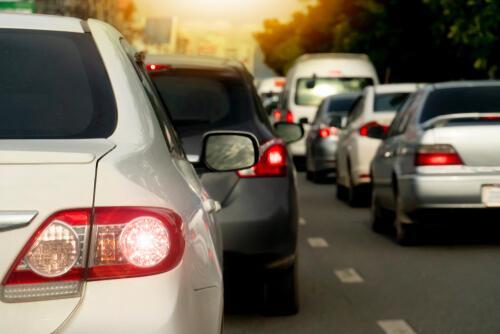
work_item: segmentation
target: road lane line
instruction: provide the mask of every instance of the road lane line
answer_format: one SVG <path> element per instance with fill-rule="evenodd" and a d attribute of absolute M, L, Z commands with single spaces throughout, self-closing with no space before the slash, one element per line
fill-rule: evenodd
<path fill-rule="evenodd" d="M 307 222 L 304 218 L 301 217 L 299 220 L 299 225 L 304 226 L 308 223 Z"/>
<path fill-rule="evenodd" d="M 308 238 L 308 242 L 311 247 L 314 248 L 325 248 L 329 247 L 328 242 L 323 238 L 319 238 L 315 237 L 317 238 Z"/>
<path fill-rule="evenodd" d="M 378 321 L 377 324 L 383 329 L 386 334 L 416 334 L 416 333 L 406 321 L 402 320 L 381 320 L 383 321 Z"/>
<path fill-rule="evenodd" d="M 335 274 L 337 277 L 342 283 L 349 284 L 363 283 L 364 279 L 356 272 L 356 270 L 352 268 L 347 268 L 349 269 L 335 270 Z"/>

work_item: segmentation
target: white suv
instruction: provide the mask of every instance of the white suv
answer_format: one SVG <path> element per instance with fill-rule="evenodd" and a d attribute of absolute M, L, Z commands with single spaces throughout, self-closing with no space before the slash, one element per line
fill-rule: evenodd
<path fill-rule="evenodd" d="M 418 89 L 419 85 L 415 84 L 388 84 L 366 87 L 363 94 L 353 106 L 349 114 L 346 128 L 342 130 L 339 140 L 337 154 L 337 194 L 340 199 L 348 199 L 349 203 L 354 206 L 363 203 L 368 197 L 371 180 L 370 166 L 377 150 L 393 119 L 410 95 Z"/>
<path fill-rule="evenodd" d="M 220 333 L 222 326 L 223 296 L 220 234 L 212 216 L 219 206 L 206 195 L 192 166 L 187 160 L 139 57 L 113 27 L 101 22 L 48 16 L 0 14 L 0 118 L 0 278 L 0 333 Z M 225 171 L 252 166 L 256 160 L 256 140 L 249 134 L 221 132 L 206 134 L 203 161 L 208 168 Z"/>

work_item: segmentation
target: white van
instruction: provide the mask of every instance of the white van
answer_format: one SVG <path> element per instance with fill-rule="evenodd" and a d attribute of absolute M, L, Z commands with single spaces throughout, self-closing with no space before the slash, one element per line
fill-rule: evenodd
<path fill-rule="evenodd" d="M 368 56 L 360 54 L 350 54 L 332 53 L 330 54 L 318 54 L 304 55 L 298 59 L 288 73 L 285 88 L 282 95 L 279 108 L 283 114 L 283 119 L 303 123 L 306 133 L 306 137 L 310 128 L 309 124 L 313 121 L 318 107 L 324 98 L 332 95 L 354 91 L 359 91 L 368 86 L 379 84 L 377 73 Z M 306 152 L 305 138 L 298 142 L 290 145 L 290 150 L 295 157 L 305 157 Z"/>

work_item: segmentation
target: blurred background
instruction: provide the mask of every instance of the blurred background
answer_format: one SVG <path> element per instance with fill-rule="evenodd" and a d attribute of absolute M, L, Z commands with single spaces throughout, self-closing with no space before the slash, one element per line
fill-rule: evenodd
<path fill-rule="evenodd" d="M 500 2 L 492 0 L 332 0 L 180 0 L 0 0 L 0 10 L 65 15 L 85 18 L 92 17 L 106 21 L 114 25 L 139 49 L 147 50 L 150 54 L 165 53 L 215 56 L 239 60 L 244 63 L 257 79 L 285 74 L 295 59 L 305 53 L 328 52 L 343 52 L 368 53 L 376 67 L 383 82 L 429 82 L 462 79 L 497 78 L 500 61 Z"/>

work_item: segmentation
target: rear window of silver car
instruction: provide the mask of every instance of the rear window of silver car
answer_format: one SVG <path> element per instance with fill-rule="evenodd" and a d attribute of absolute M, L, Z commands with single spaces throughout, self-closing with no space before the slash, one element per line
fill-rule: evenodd
<path fill-rule="evenodd" d="M 109 137 L 115 130 L 117 119 L 116 102 L 106 71 L 91 35 L 86 33 L 81 33 L 4 29 L 0 29 L 0 139 L 76 139 Z"/>
<path fill-rule="evenodd" d="M 430 93 L 426 101 L 421 115 L 420 122 L 423 123 L 431 119 L 444 115 L 468 113 L 500 113 L 500 84 L 493 86 L 463 87 L 439 89 Z"/>
<path fill-rule="evenodd" d="M 374 110 L 376 112 L 398 112 L 404 104 L 410 95 L 409 93 L 381 93 L 375 95 Z"/>

